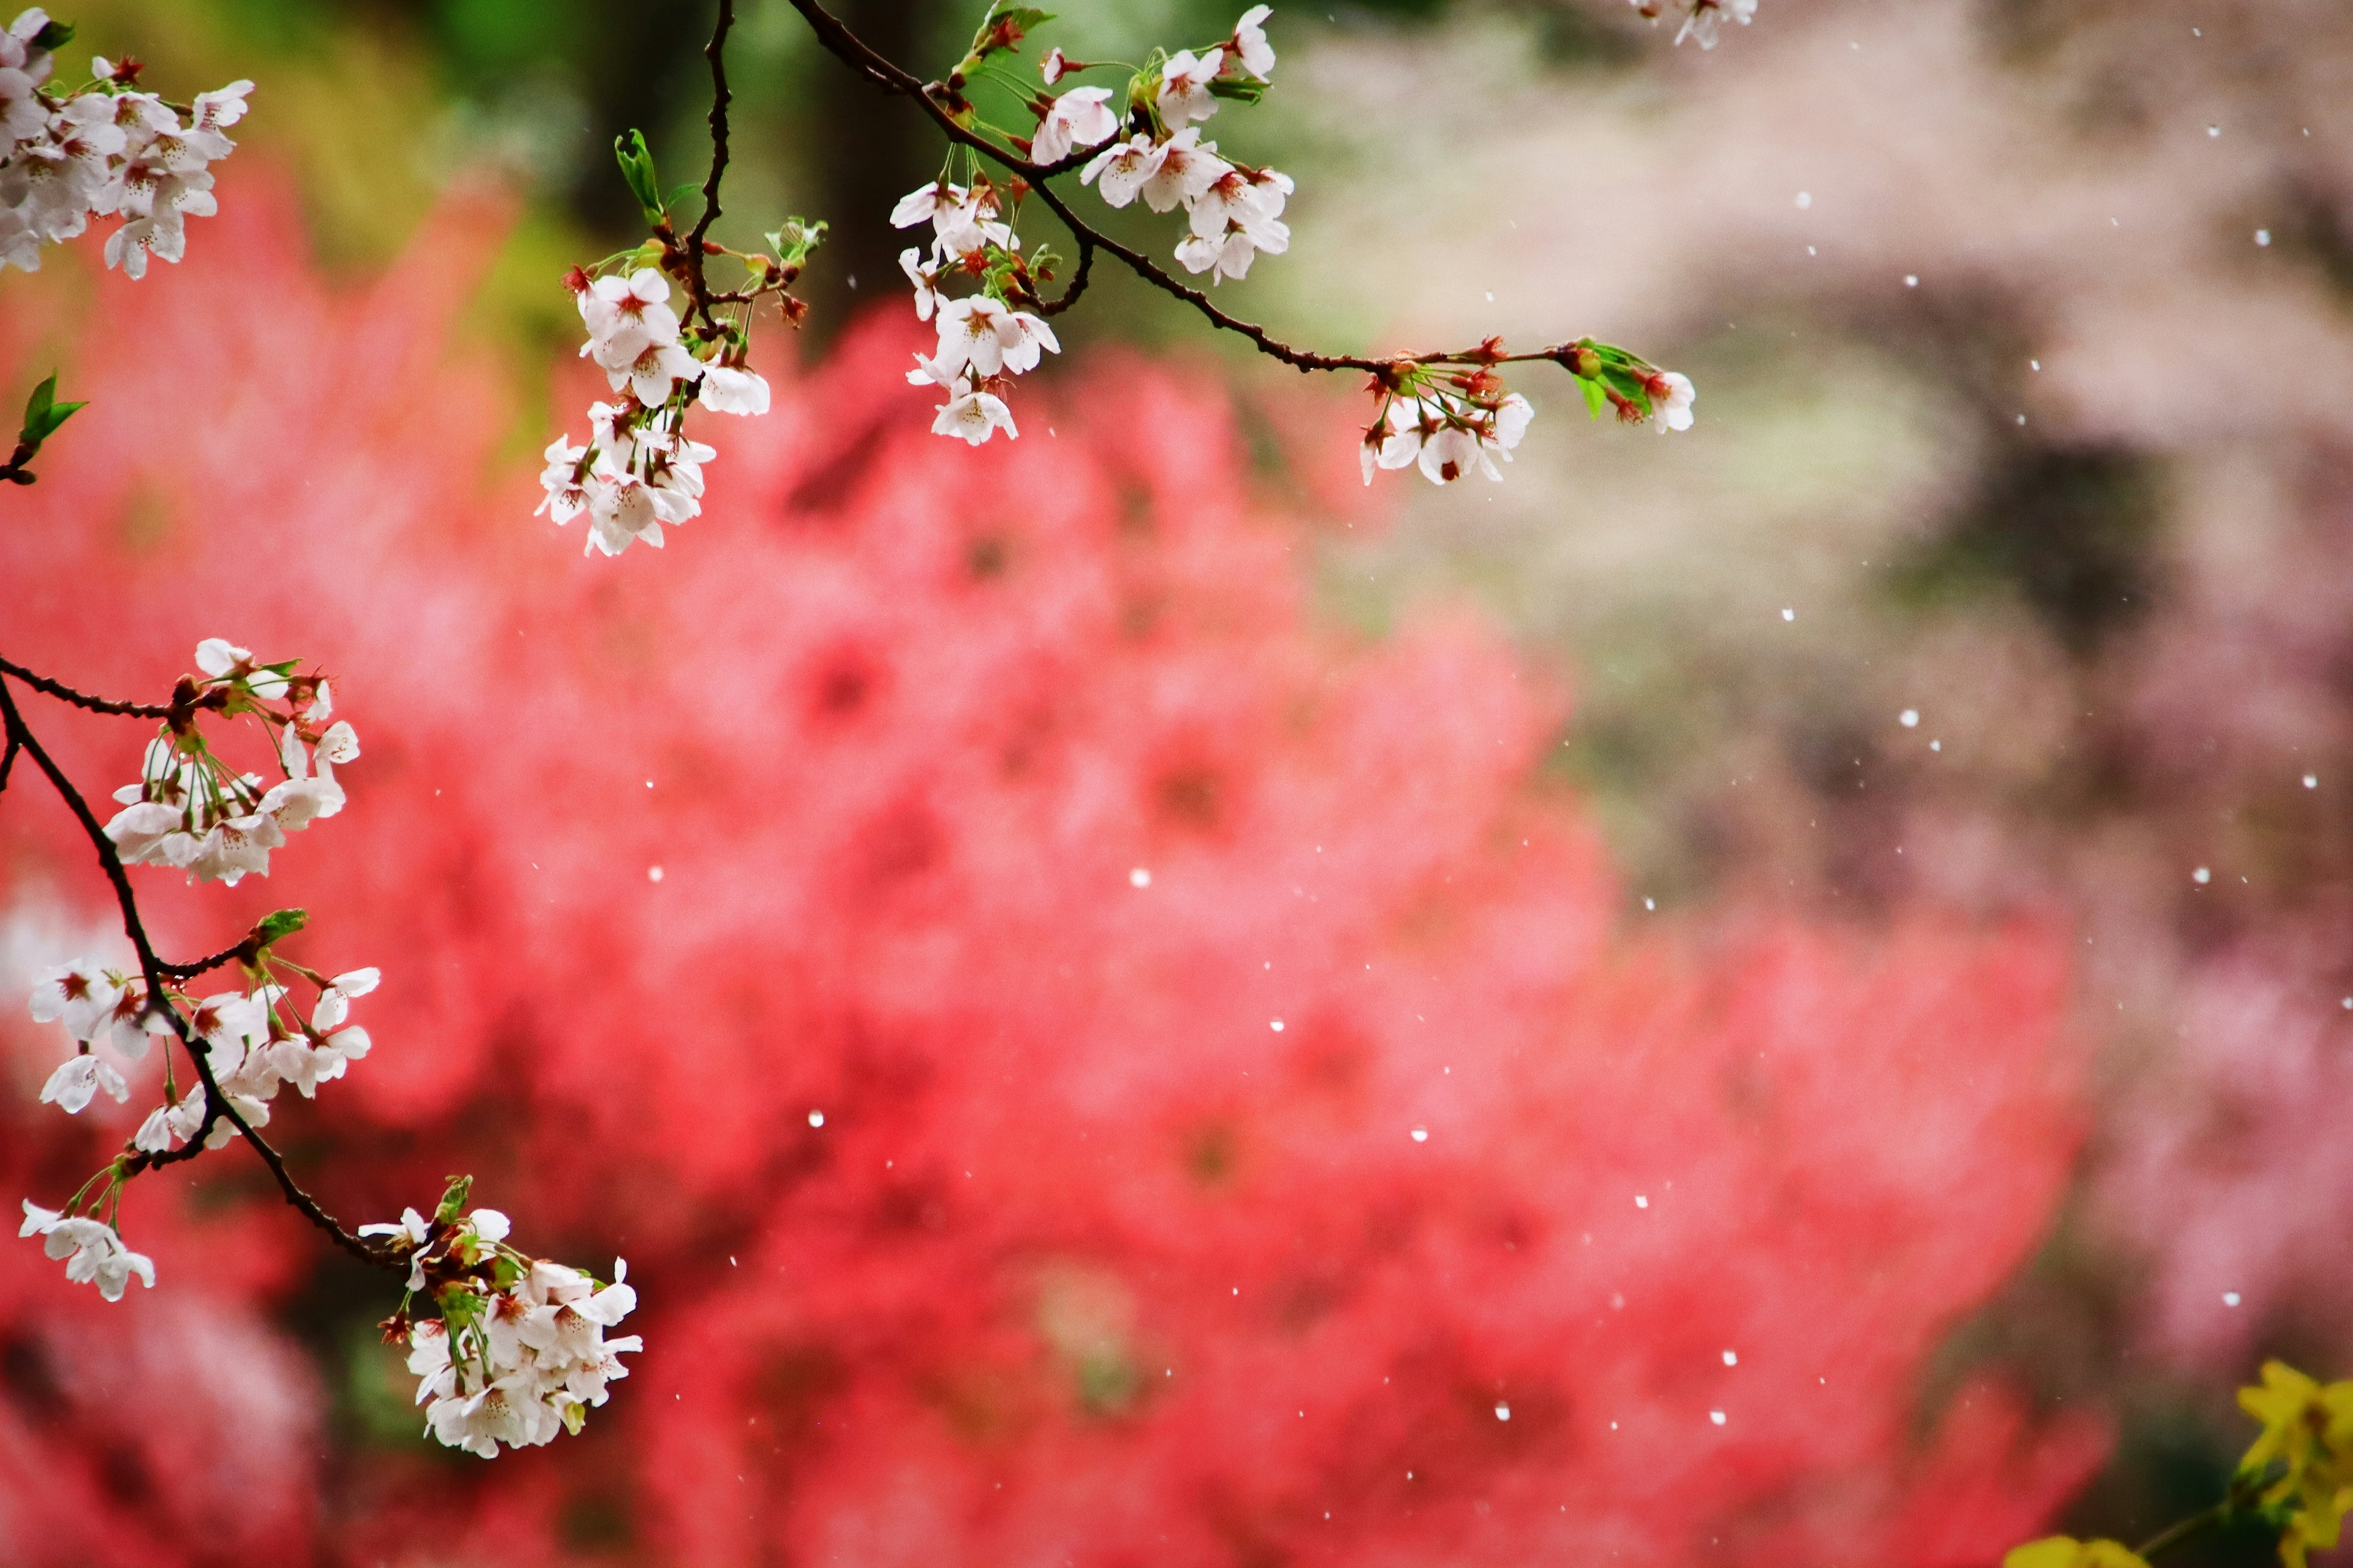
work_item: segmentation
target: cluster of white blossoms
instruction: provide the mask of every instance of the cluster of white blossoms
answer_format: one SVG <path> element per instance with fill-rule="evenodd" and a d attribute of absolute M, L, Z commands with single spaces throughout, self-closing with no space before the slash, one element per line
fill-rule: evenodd
<path fill-rule="evenodd" d="M 1417 465 L 1433 483 L 1447 484 L 1478 468 L 1491 479 L 1501 479 L 1495 458 L 1507 461 L 1535 415 L 1531 404 L 1518 393 L 1504 394 L 1492 374 L 1480 372 L 1424 384 L 1419 392 L 1387 396 L 1359 453 L 1363 477 L 1368 486 L 1377 469 L 1396 469 Z"/>
<path fill-rule="evenodd" d="M 63 1024 L 78 1049 L 48 1077 L 39 1099 L 77 1115 L 101 1091 L 120 1104 L 128 1099 L 129 1086 L 121 1071 L 95 1050 L 103 1045 L 134 1064 L 147 1057 L 151 1035 L 173 1035 L 173 1013 L 206 1053 L 206 1062 L 227 1100 L 250 1127 L 268 1124 L 270 1100 L 288 1083 L 311 1099 L 321 1082 L 339 1078 L 371 1048 L 366 1030 L 348 1024 L 351 1001 L 377 988 L 379 971 L 366 967 L 325 980 L 288 963 L 320 989 L 307 1021 L 288 1005 L 289 988 L 270 976 L 275 961 L 265 952 L 250 960 L 253 987 L 194 1000 L 173 994 L 155 1003 L 142 981 L 90 962 L 54 967 L 38 977 L 29 1007 L 35 1022 Z M 139 1153 L 162 1154 L 196 1137 L 206 1121 L 206 1092 L 201 1082 L 177 1086 L 167 1069 L 164 1100 L 142 1121 L 131 1143 Z M 235 1125 L 222 1117 L 206 1137 L 206 1148 L 219 1148 L 235 1136 Z M 54 1237 L 66 1233 L 46 1222 L 37 1233 Z M 72 1235 L 88 1236 L 87 1221 L 74 1219 Z M 61 1242 L 51 1240 L 51 1257 L 65 1257 Z M 69 1268 L 69 1279 L 93 1278 Z M 152 1268 L 142 1271 L 152 1287 Z"/>
<path fill-rule="evenodd" d="M 1140 196 L 1156 213 L 1185 207 L 1188 229 L 1174 256 L 1190 273 L 1210 273 L 1211 283 L 1245 277 L 1256 254 L 1281 254 L 1289 247 L 1289 227 L 1280 219 L 1295 184 L 1281 172 L 1238 163 L 1219 156 L 1216 142 L 1202 141 L 1200 126 L 1217 112 L 1223 96 L 1253 98 L 1270 79 L 1276 58 L 1262 29 L 1271 7 L 1256 5 L 1241 16 L 1232 36 L 1220 46 L 1168 56 L 1130 85 L 1129 99 L 1138 108 L 1132 135 L 1090 160 L 1080 174 L 1113 207 L 1124 207 Z"/>
<path fill-rule="evenodd" d="M 1104 87 L 1076 87 L 1030 99 L 1034 134 L 1016 141 L 1036 165 L 1051 168 L 1109 142 L 1080 172 L 1111 206 L 1124 207 L 1140 197 L 1156 212 L 1186 209 L 1188 229 L 1175 256 L 1189 270 L 1220 279 L 1245 277 L 1254 255 L 1287 249 L 1290 232 L 1280 217 L 1294 183 L 1280 172 L 1229 163 L 1199 130 L 1225 97 L 1257 98 L 1276 60 L 1262 27 L 1271 7 L 1257 5 L 1244 14 L 1226 41 L 1201 50 L 1159 55 L 1131 75 L 1123 95 Z M 932 226 L 931 246 L 903 250 L 899 260 L 911 283 L 918 320 L 937 322 L 938 346 L 906 376 L 911 384 L 945 389 L 932 429 L 978 447 L 1002 429 L 1011 439 L 1019 434 L 1005 396 L 1012 381 L 1060 346 L 1038 305 L 1037 281 L 1051 275 L 1050 257 L 1024 258 L 1015 226 L 1022 183 L 1002 188 L 976 172 L 965 185 L 942 177 L 902 196 L 891 216 L 894 227 Z M 989 54 L 1018 45 L 1021 29 L 1000 5 L 952 82 L 959 87 Z M 1070 60 L 1056 47 L 1039 64 L 1048 88 L 1097 65 Z M 959 298 L 946 290 L 960 277 L 978 288 Z"/>
<path fill-rule="evenodd" d="M 75 1283 L 95 1283 L 105 1300 L 119 1301 L 134 1274 L 151 1289 L 155 1283 L 152 1258 L 128 1248 L 112 1226 L 90 1216 L 69 1215 L 24 1201 L 20 1238 L 42 1236 L 47 1257 L 66 1259 L 66 1277 Z"/>
<path fill-rule="evenodd" d="M 285 844 L 285 835 L 341 811 L 346 800 L 333 770 L 361 754 L 354 730 L 346 721 L 325 723 L 332 709 L 327 680 L 293 673 L 297 662 L 256 665 L 249 651 L 215 637 L 198 645 L 195 659 L 205 679 L 184 679 L 173 718 L 147 748 L 140 782 L 114 792 L 124 807 L 105 827 L 125 865 L 155 864 L 184 869 L 192 880 L 218 880 L 233 886 L 247 873 L 267 874 L 269 851 Z M 280 729 L 274 749 L 284 778 L 272 785 L 252 773 L 234 772 L 213 752 L 195 721 L 202 710 L 254 714 Z"/>
<path fill-rule="evenodd" d="M 891 216 L 893 226 L 907 227 L 929 222 L 934 231 L 929 255 L 913 247 L 902 252 L 900 262 L 913 286 L 918 320 L 936 321 L 937 344 L 933 356 L 916 355 L 916 368 L 906 376 L 912 385 L 944 387 L 950 397 L 938 410 L 932 430 L 978 446 L 1001 428 L 1012 438 L 1019 434 L 1003 395 L 1012 377 L 1036 368 L 1045 352 L 1060 352 L 1054 331 L 1039 315 L 1009 307 L 999 291 L 949 298 L 939 287 L 944 276 L 1003 277 L 997 258 L 1012 260 L 1020 242 L 1004 219 L 997 188 L 983 177 L 967 188 L 941 181 L 920 187 L 901 199 Z"/>
<path fill-rule="evenodd" d="M 1493 480 L 1502 477 L 1497 459 L 1508 461 L 1535 416 L 1528 399 L 1509 390 L 1493 367 L 1516 358 L 1555 360 L 1573 374 L 1597 418 L 1604 406 L 1613 406 L 1622 423 L 1651 423 L 1662 434 L 1691 428 L 1695 389 L 1683 374 L 1658 370 L 1621 350 L 1587 341 L 1537 355 L 1506 356 L 1499 340 L 1490 340 L 1459 369 L 1398 360 L 1374 379 L 1376 413 L 1360 447 L 1361 471 L 1368 486 L 1377 471 L 1417 466 L 1431 482 L 1443 485 L 1478 470 Z"/>
<path fill-rule="evenodd" d="M 741 342 L 726 337 L 702 345 L 708 357 L 698 357 L 682 340 L 669 279 L 652 267 L 593 279 L 575 269 L 570 280 L 589 337 L 580 353 L 605 372 L 617 401 L 596 403 L 588 410 L 592 435 L 585 445 L 572 445 L 560 434 L 546 449 L 542 507 L 559 525 L 585 513 L 588 520 L 586 550 L 616 556 L 636 541 L 661 547 L 664 524 L 681 524 L 699 514 L 704 488 L 702 465 L 716 456 L 714 448 L 684 437 L 681 421 L 690 402 L 719 413 L 753 416 L 768 411 L 771 392 L 765 379 L 741 365 Z"/>
<path fill-rule="evenodd" d="M 186 1016 L 189 1034 L 203 1044 L 207 1064 L 227 1103 L 251 1127 L 268 1125 L 270 1103 L 281 1087 L 291 1083 L 306 1100 L 315 1097 L 318 1084 L 343 1077 L 349 1064 L 365 1058 L 373 1045 L 365 1028 L 348 1024 L 351 1001 L 376 989 L 381 972 L 370 967 L 341 973 L 322 984 L 307 1022 L 287 1002 L 290 987 L 269 980 L 250 989 L 212 995 L 195 1003 Z M 132 1138 L 134 1149 L 158 1154 L 195 1137 L 206 1118 L 206 1093 L 200 1082 L 151 1112 Z M 236 1133 L 226 1119 L 216 1121 L 206 1140 L 208 1148 L 223 1147 Z"/>
<path fill-rule="evenodd" d="M 503 1213 L 483 1207 L 458 1218 L 467 1187 L 457 1183 L 432 1221 L 408 1208 L 399 1223 L 365 1226 L 360 1235 L 382 1237 L 410 1260 L 409 1292 L 430 1299 L 439 1316 L 412 1320 L 406 1307 L 387 1322 L 387 1339 L 408 1345 L 407 1369 L 420 1379 L 415 1403 L 427 1405 L 427 1433 L 444 1445 L 494 1458 L 501 1444 L 511 1447 L 546 1445 L 561 1431 L 579 1432 L 587 1409 L 607 1403 L 607 1384 L 628 1374 L 618 1354 L 642 1349 L 639 1335 L 604 1338 L 636 1306 L 636 1290 L 626 1283 L 626 1262 L 617 1258 L 609 1285 L 565 1265 L 529 1257 L 505 1245 L 511 1224 Z"/>
<path fill-rule="evenodd" d="M 92 219 L 119 216 L 122 221 L 104 246 L 106 264 L 142 278 L 151 256 L 176 263 L 185 251 L 185 219 L 216 212 L 209 165 L 228 156 L 235 144 L 224 132 L 242 118 L 252 83 L 241 80 L 199 96 L 185 110 L 134 87 L 141 68 L 137 61 L 94 58 L 92 81 L 69 94 L 47 91 L 57 50 L 73 31 L 36 8 L 21 14 L 0 37 L 0 268 L 38 268 L 40 246 L 81 235 Z"/>
<path fill-rule="evenodd" d="M 1655 23 L 1670 14 L 1681 18 L 1674 42 L 1679 45 L 1687 38 L 1695 39 L 1704 49 L 1712 49 L 1718 41 L 1722 25 L 1727 18 L 1745 26 L 1753 23 L 1758 0 L 1630 0 L 1639 14 Z"/>

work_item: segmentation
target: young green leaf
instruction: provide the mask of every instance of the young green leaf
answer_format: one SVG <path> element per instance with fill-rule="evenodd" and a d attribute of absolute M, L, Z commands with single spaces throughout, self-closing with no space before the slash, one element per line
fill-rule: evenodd
<path fill-rule="evenodd" d="M 470 1197 L 473 1177 L 470 1174 L 450 1176 L 443 1195 L 437 1207 L 434 1217 L 438 1222 L 449 1223 L 456 1221 L 461 1215 Z"/>
<path fill-rule="evenodd" d="M 625 181 L 638 202 L 648 223 L 660 223 L 665 217 L 654 162 L 640 132 L 633 128 L 615 139 L 615 154 Z"/>
<path fill-rule="evenodd" d="M 276 910 L 264 917 L 253 929 L 259 946 L 266 947 L 303 929 L 307 922 L 307 912 L 299 907 Z"/>
<path fill-rule="evenodd" d="M 808 255 L 824 240 L 828 226 L 824 220 L 806 220 L 797 216 L 786 219 L 779 230 L 768 232 L 765 237 L 779 264 L 787 267 L 797 267 L 804 264 Z"/>

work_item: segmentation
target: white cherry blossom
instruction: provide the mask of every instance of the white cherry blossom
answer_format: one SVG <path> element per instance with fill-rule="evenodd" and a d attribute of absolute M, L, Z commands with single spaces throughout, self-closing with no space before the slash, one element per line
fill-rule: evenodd
<path fill-rule="evenodd" d="M 95 1037 L 111 1016 L 121 993 L 117 981 L 96 964 L 82 963 L 58 966 L 44 972 L 35 985 L 30 1001 L 30 1016 L 36 1023 L 61 1022 L 75 1039 L 87 1042 Z"/>
<path fill-rule="evenodd" d="M 1011 310 L 1001 302 L 986 296 L 971 296 L 949 301 L 939 310 L 939 341 L 933 376 L 952 375 L 968 366 L 985 379 L 1003 372 L 1018 374 L 1035 368 L 1043 351 L 1059 352 L 1060 345 L 1048 323 L 1032 313 Z"/>
<path fill-rule="evenodd" d="M 20 1237 L 44 1237 L 44 1253 L 53 1259 L 65 1258 L 67 1279 L 79 1283 L 95 1283 L 105 1300 L 119 1301 L 134 1274 L 150 1289 L 155 1284 L 153 1259 L 127 1248 L 112 1227 L 94 1218 L 73 1216 L 41 1208 L 26 1199 Z"/>
<path fill-rule="evenodd" d="M 52 1072 L 38 1097 L 43 1103 L 55 1103 L 69 1113 L 78 1113 L 87 1107 L 96 1093 L 102 1090 L 120 1104 L 127 1099 L 128 1086 L 119 1072 L 94 1054 L 85 1051 L 69 1058 Z"/>
<path fill-rule="evenodd" d="M 900 264 L 913 286 L 916 313 L 919 321 L 929 321 L 944 299 L 936 286 L 938 269 L 923 265 L 921 249 L 910 247 L 900 254 Z"/>
<path fill-rule="evenodd" d="M 1237 59 L 1241 68 L 1262 82 L 1270 79 L 1277 57 L 1265 37 L 1263 26 L 1272 8 L 1266 5 L 1253 5 L 1239 19 L 1233 37 L 1233 59 Z"/>
<path fill-rule="evenodd" d="M 1199 198 L 1233 166 L 1216 154 L 1214 143 L 1202 143 L 1198 128 L 1189 127 L 1174 134 L 1161 146 L 1159 161 L 1137 188 L 1147 204 L 1156 212 L 1168 212 L 1180 204 L 1189 205 Z"/>
<path fill-rule="evenodd" d="M 768 413 L 771 399 L 770 387 L 765 378 L 749 371 L 721 365 L 704 367 L 697 398 L 702 405 L 719 413 L 742 416 L 755 416 Z"/>
<path fill-rule="evenodd" d="M 1208 120 L 1217 111 L 1218 103 L 1208 86 L 1219 75 L 1224 64 L 1224 49 L 1214 47 L 1197 57 L 1190 49 L 1168 57 L 1162 68 L 1161 84 L 1155 97 L 1155 106 L 1163 121 L 1173 130 Z"/>
<path fill-rule="evenodd" d="M 1102 152 L 1081 171 L 1082 184 L 1094 184 L 1105 203 L 1114 208 L 1126 206 L 1158 172 L 1166 155 L 1166 144 L 1139 133 Z"/>
<path fill-rule="evenodd" d="M 1039 163 L 1054 163 L 1070 155 L 1074 149 L 1094 147 L 1117 132 L 1118 120 L 1107 104 L 1112 89 L 1100 87 L 1078 87 L 1060 94 L 1042 119 L 1032 142 L 1031 156 Z"/>
<path fill-rule="evenodd" d="M 956 396 L 941 407 L 932 427 L 934 434 L 960 437 L 975 447 L 987 441 L 997 429 L 1003 429 L 1011 439 L 1018 437 L 1011 413 L 1004 402 L 997 396 L 975 388 Z"/>
<path fill-rule="evenodd" d="M 1692 406 L 1695 399 L 1694 386 L 1685 376 L 1674 372 L 1663 372 L 1652 376 L 1645 387 L 1651 397 L 1652 416 L 1661 433 L 1687 430 L 1694 423 Z"/>

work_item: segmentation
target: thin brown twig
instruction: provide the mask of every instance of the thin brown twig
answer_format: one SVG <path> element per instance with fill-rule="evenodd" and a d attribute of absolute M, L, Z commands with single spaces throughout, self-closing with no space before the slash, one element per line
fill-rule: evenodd
<path fill-rule="evenodd" d="M 220 1087 L 207 1056 L 191 1035 L 185 1016 L 163 1000 L 171 969 L 158 958 L 147 933 L 121 857 L 85 798 L 29 729 L 5 681 L 0 681 L 0 713 L 12 750 L 21 750 L 48 780 L 90 839 L 116 895 L 125 930 L 138 957 L 151 1005 L 162 1010 L 205 1089 L 206 1100 L 202 1122 L 178 1150 L 137 1152 L 121 1157 L 116 1166 L 125 1178 L 146 1170 L 195 1158 L 206 1149 L 206 1140 L 219 1120 L 226 1119 L 269 1167 L 288 1202 L 329 1236 L 338 1247 L 364 1262 L 399 1272 L 404 1263 L 346 1230 L 294 1181 L 280 1154 L 237 1111 Z"/>
<path fill-rule="evenodd" d="M 161 719 L 169 718 L 174 710 L 170 705 L 146 704 L 110 700 L 84 693 L 6 659 L 0 658 L 0 674 L 11 676 L 43 693 L 90 711 L 112 715 Z"/>
<path fill-rule="evenodd" d="M 720 194 L 723 174 L 729 162 L 728 113 L 733 98 L 726 79 L 723 58 L 724 46 L 734 19 L 733 0 L 720 0 L 712 37 L 703 51 L 711 68 L 714 97 L 708 117 L 712 146 L 711 167 L 702 187 L 703 211 L 686 240 L 686 261 L 691 301 L 689 318 L 699 312 L 707 325 L 717 326 L 712 316 L 712 298 L 705 278 L 705 238 L 721 212 Z"/>
<path fill-rule="evenodd" d="M 1504 355 L 1483 344 L 1466 349 L 1396 354 L 1380 357 L 1320 353 L 1286 343 L 1261 326 L 1225 312 L 1203 291 L 1179 281 L 1149 258 L 1084 222 L 1045 182 L 1069 171 L 1089 155 L 1080 152 L 1049 165 L 1030 162 L 959 122 L 936 99 L 934 89 L 867 44 L 816 0 L 789 0 L 828 51 L 887 90 L 917 103 L 950 140 L 978 153 L 1025 182 L 1079 242 L 1082 249 L 1081 268 L 1066 295 L 1046 307 L 1047 313 L 1060 313 L 1081 293 L 1092 250 L 1098 247 L 1113 257 L 1145 283 L 1191 306 L 1219 329 L 1244 337 L 1265 353 L 1304 373 L 1354 370 L 1387 379 L 1406 364 L 1552 362 L 1567 366 L 1576 343 L 1566 343 L 1526 353 Z"/>

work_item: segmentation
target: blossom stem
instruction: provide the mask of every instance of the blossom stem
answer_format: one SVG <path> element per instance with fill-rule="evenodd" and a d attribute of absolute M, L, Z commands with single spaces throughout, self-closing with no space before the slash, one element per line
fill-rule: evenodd
<path fill-rule="evenodd" d="M 2158 1554 L 2195 1538 L 2221 1523 L 2231 1510 L 2232 1503 L 2227 1500 L 2206 1510 L 2178 1521 L 2161 1531 L 2136 1549 L 2138 1556 L 2145 1560 L 2153 1560 Z"/>

